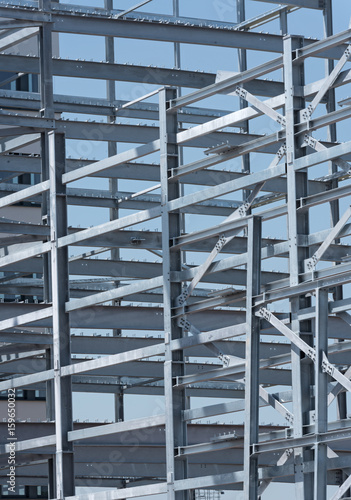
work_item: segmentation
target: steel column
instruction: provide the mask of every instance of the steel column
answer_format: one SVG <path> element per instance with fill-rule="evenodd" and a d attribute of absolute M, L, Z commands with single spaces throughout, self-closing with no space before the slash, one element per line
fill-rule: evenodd
<path fill-rule="evenodd" d="M 261 251 L 261 219 L 257 217 L 250 217 L 248 224 L 247 237 L 248 241 L 247 260 L 246 312 L 246 341 L 245 364 L 245 426 L 244 449 L 244 500 L 256 500 L 258 493 L 258 461 L 257 456 L 252 456 L 253 445 L 258 442 L 259 416 L 259 356 L 260 334 L 260 319 L 255 315 L 253 305 L 253 297 L 260 293 Z"/>
<path fill-rule="evenodd" d="M 294 64 L 294 51 L 303 45 L 302 39 L 288 36 L 284 38 L 284 72 L 285 92 L 286 146 L 288 190 L 287 198 L 288 212 L 289 264 L 290 280 L 290 286 L 299 285 L 299 274 L 303 271 L 302 266 L 308 250 L 299 246 L 299 239 L 300 235 L 308 234 L 308 213 L 297 213 L 297 199 L 307 195 L 307 172 L 295 172 L 294 167 L 295 159 L 303 155 L 303 151 L 297 147 L 295 133 L 295 126 L 299 118 L 299 111 L 304 108 L 304 101 L 296 96 L 296 89 L 304 84 L 304 71 L 303 64 Z M 309 423 L 310 403 L 311 399 L 309 391 L 313 381 L 311 377 L 311 365 L 301 362 L 300 350 L 292 344 L 291 358 L 292 366 L 293 408 L 294 420 L 294 436 L 299 438 L 303 433 L 303 426 Z M 295 462 L 295 494 L 297 500 L 302 500 L 313 497 L 313 483 L 310 475 L 303 475 L 303 463 L 312 454 L 302 449 L 296 449 L 294 458 Z M 309 343 L 311 342 L 310 335 L 303 335 L 304 331 L 310 332 L 310 322 L 300 322 L 298 318 L 298 312 L 300 308 L 309 307 L 309 300 L 302 297 L 295 297 L 290 300 L 293 331 L 301 335 L 303 339 Z"/>
<path fill-rule="evenodd" d="M 174 491 L 174 481 L 185 479 L 187 475 L 187 464 L 186 457 L 175 459 L 174 452 L 177 446 L 186 446 L 186 423 L 182 418 L 182 413 L 186 408 L 186 402 L 185 389 L 173 388 L 174 382 L 176 377 L 184 375 L 184 359 L 183 350 L 171 350 L 171 341 L 182 338 L 183 334 L 182 328 L 178 326 L 176 319 L 172 317 L 176 298 L 181 294 L 181 283 L 172 282 L 171 273 L 181 270 L 182 259 L 180 250 L 172 251 L 170 247 L 172 239 L 180 235 L 181 225 L 180 213 L 176 211 L 169 213 L 167 208 L 169 201 L 177 199 L 180 195 L 179 182 L 169 183 L 169 175 L 172 168 L 178 167 L 178 149 L 176 144 L 170 142 L 170 138 L 175 136 L 177 129 L 177 115 L 168 113 L 169 102 L 177 96 L 175 89 L 162 89 L 160 93 L 160 161 L 162 228 L 163 282 L 164 308 L 165 363 L 164 363 L 166 422 L 166 453 L 167 475 L 167 494 L 169 500 L 186 500 L 187 496 L 185 491 Z"/>
<path fill-rule="evenodd" d="M 54 374 L 55 418 L 56 442 L 56 498 L 60 500 L 75 493 L 73 447 L 68 440 L 68 432 L 73 431 L 72 414 L 72 394 L 71 377 L 61 377 L 61 371 L 63 367 L 70 365 L 71 361 L 70 340 L 70 330 L 69 315 L 65 311 L 65 305 L 69 297 L 68 247 L 58 248 L 58 238 L 67 235 L 67 225 L 66 189 L 62 181 L 62 176 L 65 170 L 65 136 L 50 131 L 49 136 L 49 159 L 51 188 L 50 193 L 51 251 L 52 285 L 53 320 L 53 352 Z"/>
<path fill-rule="evenodd" d="M 52 62 L 53 58 L 52 35 L 51 24 L 45 22 L 39 29 L 40 82 L 40 98 L 41 116 L 50 119 L 54 119 L 53 94 L 53 79 Z M 42 182 L 50 179 L 50 149 L 54 144 L 49 145 L 49 133 L 45 131 L 40 134 L 41 154 L 41 180 Z M 43 297 L 44 301 L 51 302 L 52 298 L 52 277 L 51 260 L 48 252 L 43 255 Z M 53 380 L 46 381 L 46 417 L 52 420 L 55 418 L 55 390 Z M 50 498 L 54 497 L 58 488 L 55 467 L 55 461 L 50 457 L 48 461 L 49 477 L 49 492 Z M 42 224 L 50 227 L 50 192 L 42 194 L 41 208 Z M 46 349 L 46 370 L 54 369 L 54 354 L 52 348 L 50 347 Z M 39 7 L 43 10 L 50 12 L 51 8 L 51 2 L 47 0 L 40 0 Z M 51 331 L 46 328 L 46 332 Z"/>
<path fill-rule="evenodd" d="M 316 316 L 315 335 L 316 349 L 315 372 L 315 421 L 316 433 L 326 433 L 328 426 L 328 408 L 327 404 L 328 382 L 327 375 L 322 369 L 323 353 L 328 353 L 328 290 L 316 289 Z M 316 443 L 314 453 L 315 468 L 314 477 L 314 500 L 327 500 L 327 446 L 322 443 Z"/>

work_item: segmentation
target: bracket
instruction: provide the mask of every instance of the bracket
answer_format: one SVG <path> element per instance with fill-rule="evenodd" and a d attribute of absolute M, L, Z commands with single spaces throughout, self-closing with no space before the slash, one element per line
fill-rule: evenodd
<path fill-rule="evenodd" d="M 293 448 L 289 448 L 284 451 L 284 452 L 279 459 L 276 464 L 276 466 L 283 466 L 290 458 L 293 454 Z M 258 491 L 258 495 L 262 495 L 262 494 L 271 483 L 273 479 L 274 478 L 268 478 L 270 479 L 266 479 L 262 480 L 259 486 Z"/>
<path fill-rule="evenodd" d="M 203 345 L 206 347 L 217 356 L 222 363 L 224 368 L 243 362 L 242 358 L 237 358 L 233 356 L 224 354 L 213 342 L 207 342 Z M 178 326 L 188 331 L 194 335 L 198 335 L 202 333 L 184 316 L 178 319 Z"/>

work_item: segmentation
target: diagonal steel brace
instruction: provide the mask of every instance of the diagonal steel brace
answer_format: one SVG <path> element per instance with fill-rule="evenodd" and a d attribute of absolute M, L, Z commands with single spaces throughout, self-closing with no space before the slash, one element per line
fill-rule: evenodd
<path fill-rule="evenodd" d="M 332 500 L 338 500 L 342 498 L 343 496 L 351 486 L 351 475 L 349 475 L 347 479 L 344 482 L 339 488 L 336 492 L 331 499 Z"/>
<path fill-rule="evenodd" d="M 303 352 L 315 363 L 316 361 L 316 350 L 310 346 L 268 310 L 262 306 L 256 314 L 257 316 L 266 320 L 286 337 Z M 325 353 L 323 351 L 323 358 L 321 367 L 322 371 L 326 373 L 343 386 L 346 390 L 351 392 L 351 381 L 332 364 L 329 361 Z"/>
<path fill-rule="evenodd" d="M 259 388 L 259 396 L 286 419 L 290 425 L 293 425 L 294 418 L 292 413 L 277 399 L 270 394 L 260 385 Z"/>
<path fill-rule="evenodd" d="M 307 108 L 306 108 L 300 112 L 302 122 L 303 121 L 309 121 L 312 114 L 328 90 L 333 84 L 338 76 L 343 67 L 347 62 L 351 55 L 351 45 L 349 45 L 331 73 L 325 79 L 322 85 L 312 101 L 310 103 Z"/>
<path fill-rule="evenodd" d="M 233 356 L 224 354 L 213 342 L 208 342 L 203 345 L 216 355 L 223 364 L 224 367 L 232 366 L 239 363 L 239 364 L 243 362 L 243 359 L 238 357 Z M 201 334 L 201 331 L 194 326 L 184 315 L 178 321 L 178 326 L 186 330 L 195 335 Z"/>
<path fill-rule="evenodd" d="M 252 105 L 252 107 L 258 111 L 260 111 L 284 127 L 286 126 L 286 120 L 284 116 L 277 112 L 272 108 L 268 105 L 261 101 L 256 97 L 242 87 L 236 87 L 234 93 Z"/>
<path fill-rule="evenodd" d="M 276 398 L 267 392 L 265 388 L 260 385 L 259 388 L 259 395 L 262 400 L 273 408 L 285 418 L 291 426 L 293 423 L 293 414 Z M 232 366 L 243 363 L 243 359 L 238 357 L 233 356 L 224 354 L 213 342 L 209 342 L 204 344 L 208 349 L 216 355 L 223 364 L 223 367 L 227 367 Z M 201 334 L 201 331 L 196 328 L 193 324 L 184 317 L 183 317 L 178 320 L 178 325 L 191 333 L 195 335 Z"/>
<path fill-rule="evenodd" d="M 304 142 L 302 143 L 301 147 L 305 147 L 308 146 L 317 151 L 322 151 L 328 149 L 327 147 L 323 145 L 323 144 L 313 137 L 311 135 L 305 134 L 304 138 Z M 351 165 L 346 161 L 341 158 L 337 158 L 333 160 L 332 160 L 334 164 L 338 165 L 344 172 L 348 172 L 351 171 Z"/>
<path fill-rule="evenodd" d="M 224 246 L 243 230 L 242 226 L 235 231 L 230 237 L 223 234 L 220 236 L 215 246 L 204 263 L 198 266 L 196 273 L 188 287 L 184 289 L 181 295 L 177 299 L 177 305 L 181 306 L 185 305 L 187 299 L 200 281 L 212 263 Z M 245 217 L 249 209 L 255 198 L 262 188 L 264 184 L 264 182 L 258 184 L 250 195 L 245 203 L 244 203 L 222 222 L 222 224 L 232 221 L 241 217 Z"/>
<path fill-rule="evenodd" d="M 311 258 L 305 260 L 305 268 L 306 272 L 311 272 L 315 270 L 316 265 L 323 255 L 328 248 L 337 237 L 351 216 L 351 205 L 344 213 L 335 226 L 331 230 L 328 235 L 320 246 Z"/>
<path fill-rule="evenodd" d="M 284 451 L 284 452 L 279 459 L 276 464 L 278 467 L 283 465 L 287 463 L 287 462 L 293 454 L 294 451 L 293 448 L 289 448 Z M 270 479 L 266 479 L 262 480 L 259 486 L 258 491 L 258 495 L 262 495 L 262 494 L 273 480 L 273 478 L 268 478 Z"/>
<path fill-rule="evenodd" d="M 351 380 L 346 376 L 339 371 L 334 365 L 330 363 L 325 353 L 323 353 L 322 370 L 324 372 L 331 376 L 333 378 L 343 386 L 347 391 L 351 392 Z"/>
<path fill-rule="evenodd" d="M 339 393 L 343 390 L 343 386 L 342 384 L 338 382 L 329 393 L 328 396 L 328 400 L 327 402 L 328 406 L 332 403 Z M 345 377 L 349 379 L 351 379 L 351 368 L 350 366 L 344 374 Z"/>
<path fill-rule="evenodd" d="M 181 307 L 185 305 L 187 299 L 205 274 L 211 264 L 224 246 L 234 238 L 238 234 L 242 231 L 242 227 L 229 236 L 221 235 L 218 240 L 215 246 L 204 263 L 198 266 L 196 274 L 187 288 L 184 289 L 182 293 L 177 299 L 176 304 Z M 236 219 L 245 217 L 252 204 L 259 193 L 262 189 L 266 181 L 258 183 L 252 191 L 244 203 L 238 208 L 219 225 L 232 221 Z M 268 168 L 272 168 L 277 166 L 286 153 L 286 144 L 284 143 L 279 149 Z"/>

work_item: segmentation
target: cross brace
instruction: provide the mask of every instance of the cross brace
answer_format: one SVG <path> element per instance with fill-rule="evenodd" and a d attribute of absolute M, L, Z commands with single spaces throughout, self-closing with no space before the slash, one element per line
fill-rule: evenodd
<path fill-rule="evenodd" d="M 351 475 L 349 475 L 347 479 L 344 482 L 339 488 L 336 492 L 331 499 L 332 500 L 337 500 L 341 499 L 346 492 L 351 486 Z"/>
<path fill-rule="evenodd" d="M 305 147 L 308 146 L 316 150 L 317 151 L 322 151 L 328 149 L 327 147 L 323 145 L 323 144 L 313 137 L 307 134 L 305 134 L 303 143 L 302 143 L 301 147 Z M 333 160 L 333 164 L 334 163 L 340 167 L 344 172 L 350 172 L 351 168 L 351 165 L 346 161 L 341 158 L 337 158 Z"/>
<path fill-rule="evenodd" d="M 252 105 L 254 109 L 260 111 L 280 124 L 284 127 L 286 126 L 286 120 L 284 116 L 277 112 L 272 108 L 260 100 L 242 87 L 236 87 L 235 92 L 236 95 L 245 100 Z"/>
<path fill-rule="evenodd" d="M 351 44 L 346 49 L 343 55 L 335 66 L 333 70 L 329 75 L 324 81 L 321 87 L 312 101 L 308 106 L 308 107 L 301 111 L 301 117 L 302 121 L 309 121 L 310 117 L 325 94 L 335 81 L 344 65 L 346 64 L 351 54 Z"/>
<path fill-rule="evenodd" d="M 267 309 L 263 307 L 256 313 L 257 316 L 262 318 L 269 322 L 303 352 L 315 363 L 316 359 L 316 350 L 304 341 L 294 332 L 290 329 Z M 322 371 L 328 374 L 343 386 L 346 390 L 351 392 L 351 381 L 332 364 L 329 362 L 325 353 L 323 353 L 323 358 L 321 367 Z"/>
<path fill-rule="evenodd" d="M 305 260 L 305 268 L 306 272 L 310 271 L 314 271 L 316 265 L 321 258 L 325 252 L 335 239 L 341 231 L 349 219 L 351 215 L 351 205 L 344 213 L 335 226 L 331 230 L 328 235 L 320 246 L 311 258 Z"/>
<path fill-rule="evenodd" d="M 189 297 L 196 286 L 200 281 L 216 257 L 226 244 L 230 242 L 235 236 L 241 232 L 243 228 L 239 228 L 230 236 L 221 235 L 218 240 L 215 246 L 204 263 L 198 267 L 198 270 L 196 274 L 193 278 L 190 284 L 177 299 L 177 305 L 183 307 L 186 303 L 188 297 Z M 243 204 L 220 224 L 223 224 L 246 216 L 252 204 L 259 193 L 262 189 L 266 181 L 264 181 L 257 184 Z M 268 168 L 276 167 L 280 161 L 286 153 L 286 146 L 284 143 L 279 149 Z"/>
<path fill-rule="evenodd" d="M 293 414 L 275 397 L 270 394 L 260 385 L 259 390 L 259 395 L 262 400 L 268 404 L 277 411 L 292 425 L 293 423 Z M 225 355 L 213 342 L 209 342 L 204 344 L 207 348 L 216 354 L 221 362 L 222 362 L 224 367 L 239 365 L 243 363 L 243 359 L 229 355 Z M 201 333 L 195 326 L 184 317 L 181 317 L 178 322 L 179 326 L 183 328 L 196 335 Z"/>

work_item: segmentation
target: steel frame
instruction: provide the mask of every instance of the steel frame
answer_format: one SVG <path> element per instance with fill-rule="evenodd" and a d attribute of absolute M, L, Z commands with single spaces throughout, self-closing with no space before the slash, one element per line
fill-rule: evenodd
<path fill-rule="evenodd" d="M 37 57 L 1 53 L 0 58 L 8 72 L 39 75 L 40 93 L 0 89 L 0 208 L 34 206 L 41 211 L 42 224 L 1 217 L 0 292 L 5 298 L 0 304 L 0 389 L 46 390 L 47 422 L 17 423 L 17 482 L 35 499 L 35 486 L 49 485 L 49 498 L 60 500 L 123 499 L 164 493 L 168 500 L 192 500 L 197 489 L 242 490 L 244 500 L 264 499 L 273 481 L 294 484 L 296 500 L 327 500 L 328 485 L 338 486 L 331 500 L 351 496 L 351 422 L 348 415 L 346 393 L 351 391 L 351 300 L 348 293 L 351 280 L 350 205 L 340 217 L 340 200 L 350 196 L 351 137 L 336 145 L 338 124 L 347 125 L 351 112 L 347 99 L 337 110 L 335 90 L 350 83 L 350 69 L 343 69 L 350 57 L 351 28 L 335 35 L 332 30 L 332 0 L 293 0 L 252 19 L 245 19 L 245 0 L 237 0 L 238 24 L 180 17 L 178 0 L 173 1 L 173 17 L 134 12 L 147 1 L 125 11 L 113 10 L 112 1 L 106 0 L 103 9 L 71 6 L 46 0 L 25 3 L 16 0 L 0 4 L 1 51 L 37 36 Z M 214 74 L 181 70 L 180 43 L 237 48 L 240 72 L 217 80 Z M 114 38 L 132 38 L 174 43 L 175 69 L 149 68 L 115 63 Z M 105 37 L 105 62 L 71 61 L 53 57 L 52 33 L 75 33 Z M 115 422 L 97 425 L 73 423 L 72 392 L 91 392 L 115 394 Z M 53 95 L 53 76 L 106 79 L 106 99 Z M 325 38 L 316 41 L 288 34 L 288 14 L 300 8 L 322 10 Z M 130 420 L 124 420 L 125 394 L 164 397 L 165 414 Z M 106 142 L 109 156 L 98 161 L 66 158 L 66 139 Z M 68 227 L 67 215 L 73 206 L 109 208 L 108 219 L 91 227 L 81 211 L 83 228 Z M 162 87 L 130 102 L 117 99 L 114 80 L 155 84 Z M 239 98 L 236 112 L 202 107 L 202 100 L 222 94 Z M 312 57 L 325 60 L 325 78 L 306 84 L 305 69 Z M 243 425 L 193 424 L 200 419 L 241 413 Z M 311 208 L 328 209 L 332 221 L 316 232 L 311 231 Z M 10 446 L 5 439 L 0 445 L 0 484 L 6 486 Z M 246 50 L 265 51 L 274 55 L 267 63 L 248 68 Z M 61 112 L 107 116 L 105 123 L 63 120 Z M 281 128 L 268 136 L 252 132 L 257 117 L 273 122 Z M 70 184 L 92 178 L 108 179 L 108 189 L 79 188 Z M 260 409 L 269 406 L 274 416 L 285 419 L 285 426 L 261 424 Z M 252 29 L 279 17 L 281 35 L 261 34 Z M 267 225 L 276 220 L 287 233 L 278 240 L 267 236 Z M 119 190 L 119 179 L 138 180 L 143 187 L 135 192 Z M 233 158 L 241 158 L 242 172 L 220 170 Z M 145 262 L 120 257 L 125 249 L 139 251 Z M 33 173 L 39 182 L 15 184 L 13 179 Z M 217 399 L 199 408 L 191 403 L 197 396 Z M 76 491 L 76 486 L 105 486 L 104 492 Z M 185 148 L 196 148 L 197 161 L 185 162 Z M 140 223 L 157 223 L 162 232 L 140 230 Z M 268 259 L 280 259 L 280 271 L 267 271 Z M 158 122 L 154 125 L 126 123 L 124 117 Z M 109 329 L 111 338 L 90 335 L 93 329 Z M 326 140 L 318 141 L 312 136 L 315 130 L 327 130 Z M 206 215 L 204 227 L 197 230 L 194 215 Z M 132 337 L 131 330 L 152 332 L 151 337 Z M 117 143 L 136 144 L 126 151 L 118 152 Z M 282 79 L 261 78 L 282 69 Z M 41 154 L 22 154 L 37 143 Z M 160 163 L 141 163 L 152 154 Z M 195 265 L 188 262 L 189 252 L 197 255 Z M 85 336 L 74 335 L 77 328 L 85 330 Z M 284 299 L 284 313 L 275 311 Z M 258 153 L 263 160 L 256 162 L 252 153 Z M 334 405 L 336 418 L 327 410 Z M 182 96 L 181 87 L 192 90 Z M 210 215 L 223 218 L 215 223 Z"/>

